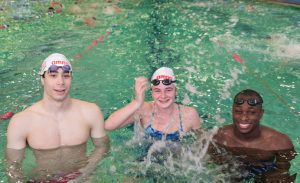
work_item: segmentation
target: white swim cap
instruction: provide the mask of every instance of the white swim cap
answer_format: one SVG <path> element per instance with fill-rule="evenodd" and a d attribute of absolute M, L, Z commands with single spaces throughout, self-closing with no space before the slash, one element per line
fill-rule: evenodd
<path fill-rule="evenodd" d="M 162 67 L 158 69 L 157 69 L 152 76 L 151 81 L 156 80 L 154 79 L 161 80 L 166 80 L 164 79 L 175 81 L 176 79 L 172 69 L 167 67 Z"/>
<path fill-rule="evenodd" d="M 49 71 L 47 70 L 53 65 L 57 65 L 55 66 L 61 67 L 66 66 L 66 65 L 70 67 L 70 71 L 72 71 L 72 67 L 69 61 L 63 54 L 58 53 L 54 53 L 50 55 L 43 61 L 43 62 L 41 66 L 41 69 L 39 73 L 41 75 L 43 75 L 45 71 Z"/>

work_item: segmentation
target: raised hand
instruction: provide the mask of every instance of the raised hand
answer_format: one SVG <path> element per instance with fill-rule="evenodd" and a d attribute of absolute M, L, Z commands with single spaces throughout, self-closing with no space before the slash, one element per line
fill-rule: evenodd
<path fill-rule="evenodd" d="M 148 88 L 149 90 L 149 82 L 147 78 L 143 77 L 139 77 L 134 80 L 136 80 L 135 84 L 136 100 L 138 103 L 140 107 L 144 102 L 145 98 L 145 92 Z"/>

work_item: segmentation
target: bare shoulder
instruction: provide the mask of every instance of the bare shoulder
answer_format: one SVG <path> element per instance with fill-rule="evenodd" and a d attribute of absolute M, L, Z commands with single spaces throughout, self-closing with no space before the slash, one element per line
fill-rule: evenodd
<path fill-rule="evenodd" d="M 198 118 L 201 122 L 199 115 L 197 111 L 194 107 L 182 105 L 179 105 L 180 107 L 181 112 L 183 116 L 184 117 L 190 119 L 197 119 L 198 121 Z"/>
<path fill-rule="evenodd" d="M 8 128 L 17 127 L 17 128 L 24 125 L 29 118 L 30 120 L 30 113 L 23 111 L 21 112 L 20 112 L 14 115 L 13 116 L 10 121 L 9 124 Z"/>
<path fill-rule="evenodd" d="M 25 110 L 15 114 L 12 118 L 9 123 L 9 127 L 14 126 L 20 127 L 21 126 L 26 126 L 30 125 L 31 122 L 35 119 L 39 117 L 39 115 L 37 111 L 36 112 L 36 108 L 38 108 L 38 104 L 35 104 L 31 106 L 25 109 Z"/>
<path fill-rule="evenodd" d="M 181 110 L 187 114 L 193 114 L 196 115 L 194 114 L 198 115 L 198 113 L 194 107 L 183 105 L 181 105 L 177 104 L 179 105 Z"/>
<path fill-rule="evenodd" d="M 180 111 L 182 115 L 184 125 L 185 129 L 186 130 L 188 131 L 192 129 L 192 130 L 196 130 L 201 128 L 202 122 L 201 118 L 200 118 L 198 113 L 196 109 L 193 107 L 183 105 L 179 105 L 180 107 Z"/>
<path fill-rule="evenodd" d="M 135 113 L 135 114 L 143 116 L 150 116 L 151 112 L 152 114 L 153 108 L 153 102 L 144 102 L 140 109 Z"/>
<path fill-rule="evenodd" d="M 83 120 L 83 121 L 92 126 L 96 126 L 100 124 L 104 124 L 104 118 L 101 110 L 99 106 L 95 103 L 93 103 L 81 100 L 76 99 L 72 99 L 72 103 L 73 107 L 71 107 L 76 109 L 73 111 L 78 111 L 79 113 L 73 115 L 82 115 L 79 117 L 82 117 L 86 120 Z"/>
<path fill-rule="evenodd" d="M 20 112 L 14 115 L 10 121 L 7 130 L 7 137 L 8 147 L 18 148 L 22 148 L 26 145 L 24 144 L 26 137 L 33 125 L 34 125 L 35 121 L 42 120 L 43 120 L 42 115 L 37 111 L 39 104 L 33 104 L 35 105 L 29 107 L 23 111 Z M 21 144 L 19 143 L 22 142 Z"/>
<path fill-rule="evenodd" d="M 100 107 L 96 104 L 94 103 L 81 100 L 77 99 L 72 99 L 73 107 L 79 108 L 84 114 L 87 113 L 87 114 L 90 113 L 96 113 L 94 112 L 98 113 L 102 111 L 101 110 Z"/>
<path fill-rule="evenodd" d="M 290 139 L 287 135 L 273 129 L 265 126 L 262 126 L 262 128 L 263 136 L 266 142 L 268 142 L 269 146 L 270 144 L 274 150 L 279 150 L 292 149 L 293 147 L 292 141 Z"/>
<path fill-rule="evenodd" d="M 152 111 L 153 107 L 153 102 L 144 102 L 141 108 L 141 110 L 146 111 Z"/>
<path fill-rule="evenodd" d="M 215 142 L 226 145 L 230 145 L 227 143 L 230 143 L 232 138 L 233 138 L 233 125 L 226 125 L 218 129 L 217 133 L 215 134 L 213 139 L 214 139 Z"/>
<path fill-rule="evenodd" d="M 85 101 L 76 99 L 72 99 L 72 103 L 73 107 L 72 108 L 78 109 L 73 111 L 80 111 L 81 115 L 88 119 L 92 119 L 94 120 L 95 118 L 102 117 L 102 113 L 100 108 L 97 104 L 90 102 Z"/>
<path fill-rule="evenodd" d="M 30 126 L 31 120 L 31 114 L 27 111 L 23 111 L 14 115 L 10 121 L 7 130 L 7 147 L 11 149 L 23 149 L 26 145 L 26 138 L 31 125 Z"/>

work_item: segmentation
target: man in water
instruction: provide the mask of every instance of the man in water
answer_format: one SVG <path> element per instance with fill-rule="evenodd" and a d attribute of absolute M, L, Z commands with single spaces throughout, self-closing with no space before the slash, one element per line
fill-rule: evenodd
<path fill-rule="evenodd" d="M 55 53 L 48 56 L 42 64 L 40 73 L 41 77 L 41 82 L 44 89 L 43 98 L 39 101 L 13 117 L 9 124 L 7 132 L 7 157 L 8 177 L 11 182 L 25 181 L 21 169 L 20 171 L 25 149 L 27 145 L 31 148 L 35 156 L 37 165 L 36 172 L 32 182 L 67 180 L 76 179 L 81 181 L 87 178 L 108 150 L 109 140 L 106 135 L 104 128 L 104 120 L 100 108 L 95 104 L 71 98 L 69 94 L 72 80 L 72 67 L 67 58 L 63 54 Z M 86 155 L 86 143 L 89 137 L 91 137 L 94 145 L 94 150 L 88 158 Z"/>
<path fill-rule="evenodd" d="M 218 133 L 214 136 L 213 145 L 210 146 L 210 152 L 213 158 L 219 162 L 227 161 L 229 163 L 234 162 L 229 157 L 237 160 L 239 170 L 243 170 L 236 180 L 238 181 L 243 180 L 248 180 L 253 179 L 257 182 L 291 182 L 295 180 L 296 175 L 289 176 L 290 161 L 294 158 L 296 154 L 292 143 L 288 136 L 266 126 L 260 125 L 260 119 L 262 118 L 264 111 L 262 104 L 263 104 L 263 100 L 259 93 L 251 89 L 247 89 L 240 92 L 234 97 L 234 101 L 232 111 L 233 124 L 225 126 L 219 129 Z M 228 156 L 224 156 L 225 153 Z"/>

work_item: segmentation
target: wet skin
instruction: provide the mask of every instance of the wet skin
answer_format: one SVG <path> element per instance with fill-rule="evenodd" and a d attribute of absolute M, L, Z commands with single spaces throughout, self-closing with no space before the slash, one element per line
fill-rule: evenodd
<path fill-rule="evenodd" d="M 264 177 L 264 182 L 268 182 L 272 176 L 277 178 L 278 180 L 289 179 L 294 179 L 294 176 L 289 177 L 288 171 L 290 167 L 289 161 L 293 159 L 296 154 L 293 145 L 288 136 L 268 127 L 260 125 L 260 119 L 262 118 L 264 111 L 261 105 L 252 106 L 245 102 L 239 105 L 234 103 L 232 109 L 232 114 L 233 124 L 225 126 L 219 129 L 213 140 L 213 145 L 211 144 L 209 152 L 214 160 L 219 163 L 224 162 L 230 163 L 234 160 L 241 162 L 243 167 L 247 169 L 251 169 L 251 167 L 263 167 L 265 162 L 274 163 L 276 168 L 271 171 L 263 173 Z M 251 98 L 259 99 L 252 96 L 245 96 L 241 95 L 237 96 L 245 101 Z M 285 174 L 281 173 L 285 172 Z"/>

